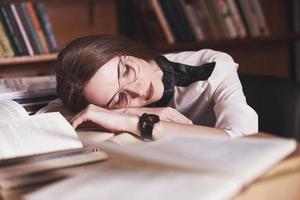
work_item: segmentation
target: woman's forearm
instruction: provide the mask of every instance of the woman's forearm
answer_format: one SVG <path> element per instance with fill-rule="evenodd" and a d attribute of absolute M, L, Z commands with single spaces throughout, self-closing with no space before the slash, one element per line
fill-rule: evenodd
<path fill-rule="evenodd" d="M 178 135 L 195 134 L 199 134 L 197 135 L 204 134 L 214 134 L 218 135 L 229 136 L 228 135 L 224 130 L 205 126 L 195 125 L 183 124 L 171 122 L 163 121 L 161 121 L 156 124 L 155 125 L 153 129 L 153 138 L 155 139 L 159 139 L 169 135 Z M 139 117 L 135 116 L 131 116 L 133 117 L 130 117 L 129 122 L 126 127 L 126 131 L 130 132 L 138 136 L 141 136 L 139 127 L 138 125 Z"/>

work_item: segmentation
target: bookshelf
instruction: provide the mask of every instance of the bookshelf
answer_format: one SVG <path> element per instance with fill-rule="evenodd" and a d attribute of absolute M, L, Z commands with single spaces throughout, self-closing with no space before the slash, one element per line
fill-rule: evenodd
<path fill-rule="evenodd" d="M 113 34 L 117 33 L 117 17 L 115 1 L 105 0 L 53 0 L 49 1 L 45 0 L 32 0 L 29 2 L 42 2 L 45 6 L 46 10 L 55 33 L 56 38 L 61 49 L 63 47 L 72 40 L 78 37 L 91 34 Z M 5 77 L 32 76 L 39 75 L 54 74 L 54 66 L 57 53 L 50 53 L 52 54 L 47 54 L 28 56 L 22 56 L 7 58 L 0 58 L 0 78 Z M 28 2 L 28 0 L 10 0 L 0 3 L 11 3 Z"/>
<path fill-rule="evenodd" d="M 114 34 L 119 33 L 134 40 L 142 42 L 149 47 L 162 53 L 209 48 L 226 52 L 234 58 L 236 62 L 240 64 L 239 72 L 249 74 L 264 74 L 295 79 L 295 57 L 294 44 L 300 40 L 300 34 L 291 29 L 291 24 L 292 11 L 291 2 L 296 0 L 274 0 L 271 2 L 267 0 L 260 0 L 267 24 L 270 31 L 270 36 L 262 37 L 249 37 L 242 39 L 229 39 L 207 40 L 199 42 L 181 42 L 170 44 L 159 42 L 155 43 L 142 37 L 148 29 L 141 29 L 142 16 L 143 14 L 135 5 L 139 2 L 144 2 L 149 0 L 63 0 L 33 0 L 33 2 L 43 2 L 45 6 L 57 38 L 60 47 L 64 46 L 73 39 L 84 35 L 109 33 Z M 0 60 L 0 77 L 21 76 L 27 76 L 54 73 L 53 68 L 56 54 L 39 56 L 24 57 Z M 10 0 L 6 2 L 22 2 L 22 0 Z"/>
<path fill-rule="evenodd" d="M 267 45 L 284 43 L 288 42 L 292 42 L 296 40 L 300 40 L 300 34 L 298 33 L 291 33 L 293 34 L 289 34 L 282 36 L 278 36 L 260 37 L 256 38 L 236 39 L 229 40 L 223 39 L 224 40 L 206 41 L 194 43 L 190 42 L 182 43 L 178 43 L 170 45 L 160 44 L 156 44 L 150 45 L 152 48 L 158 50 L 163 53 L 173 52 L 180 51 L 184 49 L 193 50 L 197 50 L 201 48 L 225 48 L 236 47 L 245 48 L 253 46 L 251 47 L 256 47 L 260 45 Z"/>
<path fill-rule="evenodd" d="M 183 42 L 176 42 L 173 44 L 168 44 L 168 42 L 157 42 L 149 41 L 137 34 L 128 34 L 130 37 L 143 42 L 154 49 L 163 53 L 174 52 L 188 50 L 196 50 L 204 48 L 210 48 L 226 52 L 232 56 L 236 62 L 240 64 L 239 72 L 245 74 L 258 74 L 273 75 L 279 77 L 285 77 L 295 80 L 295 66 L 293 44 L 300 40 L 300 34 L 291 29 L 292 14 L 293 6 L 290 6 L 294 0 L 274 0 L 271 2 L 267 0 L 260 0 L 261 5 L 270 34 L 269 36 L 249 37 L 242 39 L 209 39 L 201 41 Z M 135 21 L 136 27 L 138 33 L 146 27 L 142 18 Z M 131 2 L 136 9 L 136 14 L 134 15 L 142 14 L 141 9 L 137 0 L 132 0 Z M 149 18 L 153 19 L 153 13 Z"/>
<path fill-rule="evenodd" d="M 46 54 L 31 56 L 20 56 L 9 58 L 3 58 L 0 63 L 0 68 L 1 66 L 12 65 L 28 64 L 35 63 L 52 62 L 56 59 L 57 55 L 57 53 L 52 53 L 54 54 Z"/>

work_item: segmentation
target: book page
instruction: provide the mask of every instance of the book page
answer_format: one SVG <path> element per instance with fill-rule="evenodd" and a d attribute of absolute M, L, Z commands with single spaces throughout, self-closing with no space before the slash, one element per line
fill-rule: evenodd
<path fill-rule="evenodd" d="M 12 100 L 1 100 L 0 103 L 0 123 L 2 123 L 10 121 L 16 118 L 27 117 L 28 115 L 26 111 L 21 105 L 16 102 Z"/>
<path fill-rule="evenodd" d="M 26 199 L 34 200 L 37 199 L 48 199 L 53 196 L 59 195 L 64 199 L 81 199 L 85 197 L 100 199 L 152 199 L 227 199 L 231 198 L 239 192 L 244 186 L 247 180 L 252 180 L 269 168 L 293 150 L 295 146 L 295 141 L 291 140 L 275 139 L 264 139 L 252 138 L 232 139 L 224 137 L 208 136 L 176 136 L 154 142 L 125 145 L 116 145 L 110 142 L 103 143 L 100 148 L 107 152 L 111 158 L 108 164 L 100 166 L 96 171 L 89 174 L 76 177 L 45 188 L 30 195 Z"/>
<path fill-rule="evenodd" d="M 231 139 L 226 137 L 210 136 L 175 136 L 177 137 L 172 137 L 145 145 L 126 146 L 126 147 L 109 144 L 109 143 L 102 145 L 102 149 L 111 154 L 112 155 L 118 156 L 118 158 L 127 157 L 134 159 L 145 161 L 149 163 L 159 163 L 163 165 L 176 166 L 188 169 L 207 171 L 218 173 L 229 174 L 233 176 L 237 176 L 244 181 L 245 184 L 253 180 L 263 173 L 268 169 L 295 150 L 296 146 L 296 142 L 293 140 L 273 138 L 249 138 Z"/>
<path fill-rule="evenodd" d="M 239 180 L 225 175 L 209 173 L 204 173 L 192 171 L 183 171 L 170 168 L 162 168 L 158 166 L 137 165 L 120 162 L 111 162 L 109 161 L 97 167 L 97 169 L 89 173 L 66 180 L 43 188 L 25 197 L 26 200 L 51 199 L 55 196 L 59 196 L 60 198 L 65 200 L 86 199 L 104 199 L 143 200 L 166 199 L 179 200 L 183 199 L 194 200 L 203 199 L 207 200 L 220 199 L 229 199 L 240 190 L 240 184 Z"/>
<path fill-rule="evenodd" d="M 65 120 L 61 114 L 57 113 L 45 113 L 32 116 L 25 118 L 18 119 L 4 123 L 0 123 L 0 159 L 21 156 L 44 153 L 54 151 L 76 148 L 81 148 L 82 145 L 76 133 L 70 124 Z"/>

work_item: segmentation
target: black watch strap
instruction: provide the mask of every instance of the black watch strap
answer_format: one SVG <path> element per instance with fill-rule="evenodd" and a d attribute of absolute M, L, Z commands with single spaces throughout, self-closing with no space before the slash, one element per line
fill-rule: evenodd
<path fill-rule="evenodd" d="M 139 122 L 139 126 L 141 134 L 141 138 L 145 141 L 153 140 L 153 131 L 154 125 L 160 121 L 159 117 L 158 115 L 143 113 L 143 114 L 140 118 Z"/>

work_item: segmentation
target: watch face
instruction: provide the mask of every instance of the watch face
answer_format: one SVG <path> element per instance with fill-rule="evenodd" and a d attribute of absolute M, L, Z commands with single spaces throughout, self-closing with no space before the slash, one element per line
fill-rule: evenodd
<path fill-rule="evenodd" d="M 145 119 L 146 122 L 151 123 L 155 123 L 159 122 L 160 118 L 159 120 L 159 116 L 152 114 L 148 114 L 146 118 Z"/>

